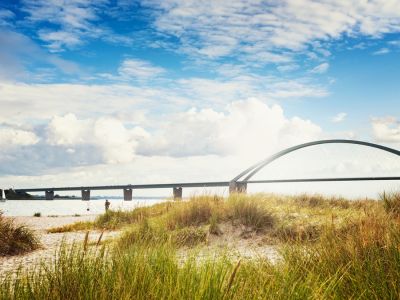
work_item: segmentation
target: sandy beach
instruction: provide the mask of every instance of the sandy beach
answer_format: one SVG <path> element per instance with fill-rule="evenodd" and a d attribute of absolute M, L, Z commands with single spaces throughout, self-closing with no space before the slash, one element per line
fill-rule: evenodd
<path fill-rule="evenodd" d="M 28 269 L 32 269 L 39 263 L 42 261 L 47 261 L 53 259 L 55 252 L 60 246 L 63 240 L 64 241 L 69 244 L 76 242 L 81 242 L 84 240 L 86 232 L 49 233 L 46 231 L 51 228 L 74 223 L 80 221 L 90 221 L 95 219 L 97 215 L 88 215 L 84 216 L 70 216 L 48 217 L 13 217 L 14 221 L 20 224 L 24 224 L 36 232 L 40 240 L 42 247 L 32 252 L 26 254 L 14 256 L 0 257 L 0 275 L 4 274 L 10 271 L 15 271 L 20 267 Z M 109 231 L 104 232 L 102 240 L 112 238 L 118 235 L 120 231 Z M 101 233 L 100 231 L 90 231 L 89 238 L 89 242 L 97 241 Z"/>

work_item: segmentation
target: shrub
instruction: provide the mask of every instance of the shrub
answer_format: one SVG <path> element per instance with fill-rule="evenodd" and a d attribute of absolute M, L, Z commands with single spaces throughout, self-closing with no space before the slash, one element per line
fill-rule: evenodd
<path fill-rule="evenodd" d="M 258 231 L 263 229 L 272 228 L 276 221 L 274 216 L 270 213 L 266 207 L 265 199 L 264 199 L 259 196 L 232 195 L 228 200 L 228 205 L 230 209 L 230 216 L 233 220 L 237 220 L 242 224 L 249 227 L 254 230 Z"/>
<path fill-rule="evenodd" d="M 398 217 L 400 217 L 400 192 L 394 192 L 388 193 L 384 192 L 384 193 L 380 195 L 380 199 L 383 201 L 383 205 L 386 212 L 394 215 Z"/>
<path fill-rule="evenodd" d="M 119 246 L 124 249 L 129 248 L 130 246 L 138 244 L 143 245 L 160 245 L 166 243 L 169 239 L 167 232 L 162 228 L 150 225 L 148 219 L 143 219 L 140 223 L 133 226 L 124 232 L 118 242 Z"/>
<path fill-rule="evenodd" d="M 223 198 L 216 196 L 212 197 L 206 196 L 200 196 L 192 198 L 188 201 L 176 203 L 172 206 L 167 218 L 167 228 L 172 229 L 179 228 L 189 226 L 196 226 L 208 223 L 213 213 L 217 219 L 220 214 L 221 209 L 223 208 L 224 202 Z"/>
<path fill-rule="evenodd" d="M 34 232 L 25 226 L 15 224 L 12 219 L 6 219 L 0 211 L 0 256 L 13 255 L 19 254 L 37 249 L 40 246 L 39 241 Z"/>
<path fill-rule="evenodd" d="M 210 233 L 216 235 L 222 235 L 222 233 L 223 233 L 218 224 L 218 217 L 214 214 L 213 214 L 210 219 L 210 223 L 209 230 Z"/>
<path fill-rule="evenodd" d="M 201 227 L 187 227 L 180 229 L 173 233 L 172 238 L 173 242 L 178 246 L 194 246 L 207 240 L 207 232 Z"/>
<path fill-rule="evenodd" d="M 33 216 L 36 217 L 41 217 L 41 213 L 39 212 L 35 212 Z"/>

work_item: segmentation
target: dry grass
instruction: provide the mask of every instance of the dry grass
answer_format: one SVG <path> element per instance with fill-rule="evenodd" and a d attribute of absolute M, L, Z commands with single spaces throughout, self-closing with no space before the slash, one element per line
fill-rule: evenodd
<path fill-rule="evenodd" d="M 262 198 L 258 196 L 251 196 L 243 197 L 243 195 L 236 194 L 230 197 L 227 203 L 229 210 L 229 217 L 234 221 L 236 221 L 245 226 L 253 230 L 258 231 L 274 227 L 276 219 L 265 204 L 266 199 Z"/>
<path fill-rule="evenodd" d="M 387 213 L 400 217 L 400 192 L 393 192 L 387 193 L 385 192 L 380 195 L 380 198 L 383 202 L 385 210 Z"/>
<path fill-rule="evenodd" d="M 166 216 L 166 224 L 169 229 L 173 229 L 185 227 L 190 226 L 197 226 L 208 223 L 212 215 L 216 218 L 219 218 L 223 216 L 224 206 L 224 198 L 217 196 L 201 196 L 199 197 L 193 197 L 188 201 L 184 201 L 173 203 L 170 210 Z"/>
<path fill-rule="evenodd" d="M 137 230 L 142 224 L 145 219 L 153 229 L 162 228 L 156 232 L 172 231 L 171 232 L 190 227 L 208 226 L 209 233 L 216 235 L 222 235 L 220 228 L 221 223 L 231 222 L 232 226 L 239 226 L 245 233 L 254 232 L 259 235 L 267 235 L 264 240 L 274 244 L 283 242 L 304 241 L 316 241 L 324 227 L 335 226 L 339 228 L 346 225 L 347 220 L 366 215 L 369 211 L 384 212 L 382 205 L 376 201 L 369 200 L 351 201 L 340 198 L 325 198 L 319 195 L 303 195 L 292 197 L 263 194 L 247 195 L 236 194 L 226 198 L 215 196 L 199 196 L 190 198 L 186 201 L 168 202 L 149 207 L 138 208 L 132 211 L 110 211 L 100 216 L 93 222 L 81 222 L 52 229 L 48 232 L 65 232 L 77 230 L 108 229 L 116 229 L 124 227 L 132 227 L 129 231 L 134 236 L 127 239 L 137 239 Z"/>
<path fill-rule="evenodd" d="M 284 247 L 281 252 L 282 258 L 274 264 L 263 258 L 234 261 L 225 256 L 213 256 L 197 259 L 194 252 L 183 261 L 178 259 L 176 252 L 176 245 L 169 240 L 153 240 L 164 234 L 147 221 L 141 221 L 135 241 L 128 246 L 112 248 L 101 247 L 87 248 L 87 244 L 80 247 L 62 248 L 50 267 L 43 265 L 33 274 L 18 273 L 16 277 L 8 277 L 0 281 L 0 299 L 171 299 L 400 299 L 400 248 L 400 226 L 398 221 L 389 215 L 384 215 L 379 210 L 349 221 L 345 227 L 327 226 L 322 229 L 318 241 L 311 243 L 292 242 Z"/>
<path fill-rule="evenodd" d="M 0 211 L 0 256 L 15 255 L 20 254 L 31 251 L 37 249 L 40 245 L 39 241 L 34 232 L 25 226 L 15 224 L 13 220 L 9 218 L 6 219 Z"/>
<path fill-rule="evenodd" d="M 182 201 L 141 211 L 142 216 L 136 211 L 122 216 L 123 221 L 115 220 L 120 214 L 109 215 L 103 224 L 130 224 L 117 243 L 105 246 L 89 247 L 88 243 L 69 249 L 61 249 L 51 266 L 43 265 L 36 273 L 30 274 L 23 273 L 0 280 L 0 299 L 316 299 L 400 299 L 400 219 L 389 210 L 389 214 L 385 212 L 384 202 L 370 201 L 358 201 L 341 204 L 339 199 L 325 199 L 318 196 L 284 197 L 260 194 L 251 196 L 235 195 L 225 199 L 214 197 L 196 197 L 188 201 Z M 176 251 L 183 246 L 192 247 L 206 242 L 209 232 L 216 230 L 222 222 L 246 230 L 251 229 L 255 235 L 269 237 L 280 246 L 280 259 L 273 263 L 265 258 L 255 258 L 236 261 L 228 255 L 197 258 L 195 252 L 187 252 L 185 259 L 179 259 Z"/>
<path fill-rule="evenodd" d="M 82 231 L 96 229 L 95 225 L 93 222 L 87 221 L 80 221 L 72 224 L 69 224 L 58 227 L 54 227 L 47 230 L 48 233 L 62 233 L 74 231 Z"/>

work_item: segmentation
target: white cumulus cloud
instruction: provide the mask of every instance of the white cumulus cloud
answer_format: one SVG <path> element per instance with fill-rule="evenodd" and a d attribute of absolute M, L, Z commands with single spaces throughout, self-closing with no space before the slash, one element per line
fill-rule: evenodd
<path fill-rule="evenodd" d="M 128 129 L 120 120 L 110 117 L 103 117 L 96 119 L 91 119 L 79 120 L 74 114 L 70 113 L 64 116 L 55 116 L 50 122 L 47 128 L 47 140 L 50 145 L 67 146 L 67 152 L 74 153 L 73 147 L 80 146 L 88 147 L 86 148 L 95 147 L 102 155 L 105 163 L 115 163 L 128 162 L 133 160 L 135 156 L 135 152 L 137 145 L 136 139 L 147 134 L 143 129 L 136 127 L 132 129 Z"/>
<path fill-rule="evenodd" d="M 270 106 L 257 99 L 249 99 L 244 101 L 236 101 L 228 105 L 224 111 L 220 112 L 210 109 L 204 109 L 198 110 L 194 108 L 188 111 L 176 114 L 169 119 L 166 123 L 161 125 L 162 129 L 138 146 L 138 151 L 143 154 L 181 156 L 216 154 L 221 156 L 232 155 L 252 155 L 263 156 L 286 145 L 294 144 L 318 138 L 322 133 L 322 128 L 308 120 L 304 120 L 299 117 L 287 118 L 279 105 Z"/>
<path fill-rule="evenodd" d="M 26 146 L 33 145 L 39 142 L 39 137 L 33 132 L 25 130 L 10 128 L 0 128 L 0 147 L 10 148 L 11 147 Z"/>

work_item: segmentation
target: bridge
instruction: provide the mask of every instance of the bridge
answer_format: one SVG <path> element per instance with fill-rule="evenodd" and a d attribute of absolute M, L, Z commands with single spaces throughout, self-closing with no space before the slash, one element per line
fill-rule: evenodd
<path fill-rule="evenodd" d="M 377 181 L 400 180 L 400 176 L 374 177 L 338 177 L 316 178 L 269 179 L 265 180 L 251 180 L 252 177 L 262 169 L 277 159 L 297 150 L 318 145 L 329 144 L 351 144 L 364 146 L 381 150 L 385 152 L 393 154 L 398 159 L 400 159 L 400 151 L 392 148 L 377 144 L 362 141 L 341 139 L 332 139 L 328 140 L 321 140 L 302 144 L 292 147 L 283 150 L 251 166 L 229 181 L 205 182 L 177 183 L 145 184 L 138 184 L 98 186 L 51 187 L 41 188 L 31 188 L 15 189 L 15 193 L 41 192 L 45 192 L 45 199 L 50 200 L 54 200 L 54 193 L 58 191 L 81 191 L 82 200 L 86 201 L 90 200 L 90 192 L 94 190 L 122 190 L 123 194 L 124 200 L 128 201 L 132 200 L 132 190 L 147 189 L 172 188 L 172 194 L 174 199 L 178 199 L 182 198 L 182 192 L 183 188 L 229 187 L 229 193 L 246 193 L 248 184 L 263 183 L 287 183 L 310 182 L 323 182 L 358 181 Z M 3 199 L 3 190 L 0 189 L 0 199 Z"/>

